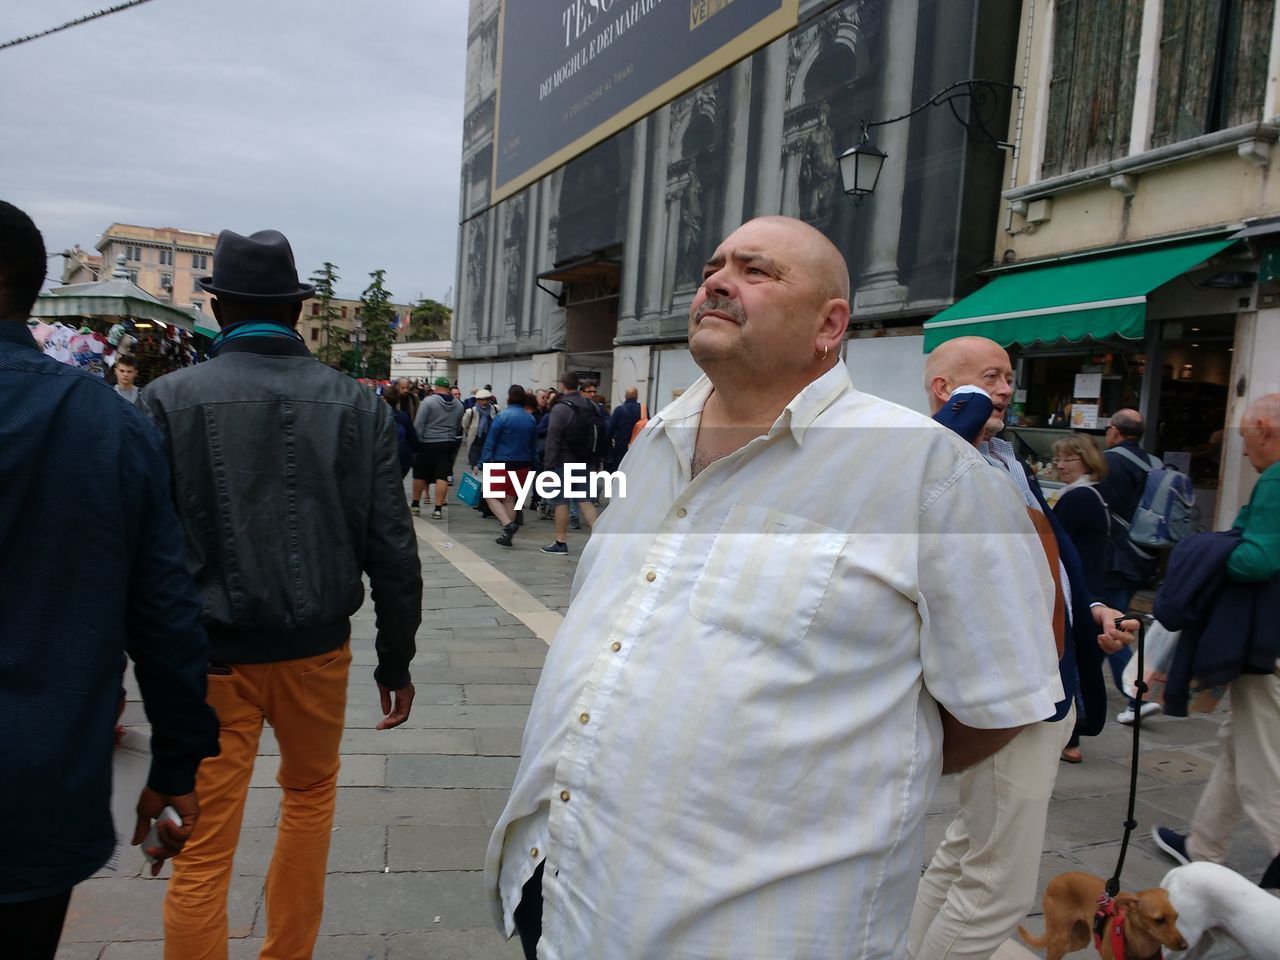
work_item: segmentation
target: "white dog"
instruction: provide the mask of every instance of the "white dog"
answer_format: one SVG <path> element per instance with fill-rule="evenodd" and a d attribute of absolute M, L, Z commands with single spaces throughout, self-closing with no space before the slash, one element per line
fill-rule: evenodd
<path fill-rule="evenodd" d="M 1215 940 L 1215 930 L 1228 935 L 1247 951 L 1251 960 L 1280 960 L 1280 900 L 1229 868 L 1211 862 L 1194 862 L 1170 871 L 1161 882 L 1178 914 L 1178 928 L 1190 946 L 1186 951 L 1165 953 L 1169 960 L 1193 960 L 1204 956 Z"/>

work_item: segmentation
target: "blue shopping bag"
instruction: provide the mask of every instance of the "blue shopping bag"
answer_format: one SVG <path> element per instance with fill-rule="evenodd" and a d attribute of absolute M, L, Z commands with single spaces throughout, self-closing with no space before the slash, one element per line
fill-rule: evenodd
<path fill-rule="evenodd" d="M 470 507 L 477 507 L 480 502 L 482 489 L 480 479 L 469 471 L 462 474 L 458 484 L 457 495 L 458 501 Z"/>

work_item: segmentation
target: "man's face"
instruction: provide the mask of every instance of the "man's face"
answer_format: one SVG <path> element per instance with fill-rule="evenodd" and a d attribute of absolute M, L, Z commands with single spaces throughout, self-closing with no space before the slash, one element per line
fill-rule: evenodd
<path fill-rule="evenodd" d="M 597 387 L 594 385 L 588 385 L 583 387 L 581 392 L 585 396 L 593 400 L 597 399 Z"/>
<path fill-rule="evenodd" d="M 490 397 L 484 396 L 486 397 L 478 397 L 477 402 L 482 406 L 487 408 L 491 401 Z"/>
<path fill-rule="evenodd" d="M 1013 369 L 1007 353 L 995 343 L 975 345 L 959 358 L 953 373 L 950 386 L 953 391 L 958 386 L 969 385 L 981 387 L 992 397 L 993 410 L 984 430 L 984 440 L 994 436 L 1003 429 L 1005 413 L 1013 395 Z"/>
<path fill-rule="evenodd" d="M 771 376 L 782 366 L 789 370 L 805 367 L 815 358 L 815 341 L 825 301 L 805 261 L 810 257 L 808 241 L 777 222 L 751 221 L 735 231 L 719 246 L 704 268 L 703 279 L 690 307 L 689 348 L 699 366 L 728 362 L 757 377 Z"/>
<path fill-rule="evenodd" d="M 134 384 L 137 372 L 135 367 L 121 364 L 117 364 L 115 373 L 118 385 L 126 389 L 131 388 Z"/>
<path fill-rule="evenodd" d="M 544 390 L 539 390 L 536 396 L 538 408 L 544 410 L 548 407 L 549 396 L 548 392 Z"/>
<path fill-rule="evenodd" d="M 461 391 L 457 388 L 453 388 L 451 391 L 451 395 L 456 399 L 461 399 Z"/>

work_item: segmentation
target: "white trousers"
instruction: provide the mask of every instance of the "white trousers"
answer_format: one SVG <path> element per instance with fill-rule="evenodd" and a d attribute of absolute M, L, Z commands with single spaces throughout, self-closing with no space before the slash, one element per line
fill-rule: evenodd
<path fill-rule="evenodd" d="M 1027 727 L 1000 751 L 959 775 L 960 808 L 919 884 L 908 933 L 908 956 L 921 960 L 988 960 L 1024 919 L 1035 898 L 1049 803 L 1059 767 L 1060 755 L 1072 732 L 1075 710 L 1055 723 L 1041 722 Z"/>
<path fill-rule="evenodd" d="M 1230 684 L 1230 710 L 1219 731 L 1221 752 L 1193 816 L 1186 849 L 1193 859 L 1226 864 L 1231 836 L 1246 814 L 1261 831 L 1272 855 L 1280 851 L 1280 677 L 1273 675 L 1242 675 Z"/>

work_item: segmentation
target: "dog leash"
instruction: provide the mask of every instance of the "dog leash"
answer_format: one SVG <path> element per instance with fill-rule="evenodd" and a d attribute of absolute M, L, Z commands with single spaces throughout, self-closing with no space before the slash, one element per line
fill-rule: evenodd
<path fill-rule="evenodd" d="M 1122 842 L 1114 875 L 1106 881 L 1104 895 L 1098 899 L 1099 908 L 1095 915 L 1094 926 L 1094 940 L 1096 949 L 1102 954 L 1108 919 L 1115 918 L 1111 931 L 1111 949 L 1116 960 L 1125 960 L 1124 914 L 1116 908 L 1114 900 L 1119 893 L 1121 876 L 1130 838 L 1137 824 L 1134 818 L 1139 755 L 1140 729 L 1144 696 L 1149 689 L 1145 681 L 1143 638 L 1143 620 L 1138 618 L 1136 696 L 1135 700 L 1130 782 L 1127 811 Z"/>
<path fill-rule="evenodd" d="M 1139 624 L 1137 642 L 1137 674 L 1135 686 L 1136 695 L 1134 713 L 1131 768 L 1127 811 L 1122 842 L 1114 874 L 1106 883 L 1105 891 L 1109 902 L 1119 893 L 1121 875 L 1131 835 L 1137 824 L 1134 818 L 1135 810 L 1139 755 L 1140 729 L 1145 695 L 1149 688 L 1145 681 L 1143 636 L 1144 630 L 1143 619 L 1137 618 Z"/>

